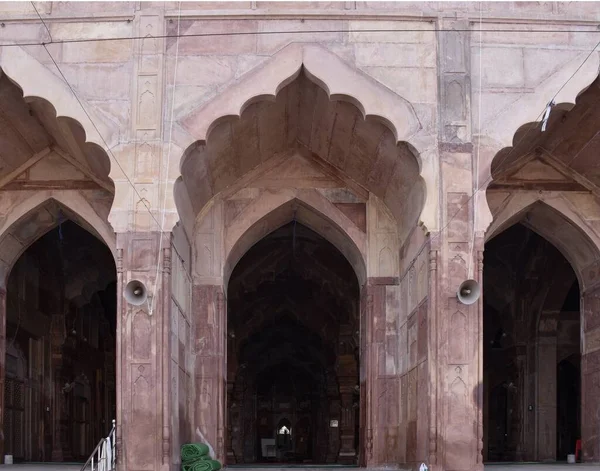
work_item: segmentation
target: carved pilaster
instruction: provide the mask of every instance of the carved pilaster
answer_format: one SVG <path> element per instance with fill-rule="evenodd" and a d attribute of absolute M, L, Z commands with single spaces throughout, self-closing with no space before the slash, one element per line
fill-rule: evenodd
<path fill-rule="evenodd" d="M 193 290 L 194 322 L 192 338 L 192 353 L 194 360 L 194 382 L 196 402 L 193 427 L 196 434 L 195 439 L 209 444 L 216 453 L 218 460 L 225 461 L 223 436 L 224 432 L 226 382 L 225 359 L 226 330 L 225 319 L 225 300 L 222 286 L 212 285 L 194 285 Z M 246 412 L 251 404 L 244 402 L 243 407 Z M 250 449 L 250 453 L 254 453 L 254 449 Z"/>
<path fill-rule="evenodd" d="M 438 331 L 437 314 L 438 264 L 439 250 L 437 250 L 437 234 L 430 236 L 429 267 L 429 335 L 428 355 L 430 367 L 430 392 L 429 435 L 429 465 L 437 465 L 437 443 L 438 417 L 437 413 L 438 377 L 437 352 L 437 339 Z M 435 241 L 431 241 L 435 236 Z"/>
<path fill-rule="evenodd" d="M 122 273 L 123 271 L 123 249 L 117 249 L 116 267 L 117 273 Z"/>
<path fill-rule="evenodd" d="M 123 447 L 123 440 L 122 442 L 123 432 L 122 428 L 123 420 L 122 407 L 123 401 L 121 385 L 124 379 L 123 360 L 122 337 L 123 324 L 123 305 L 124 299 L 122 295 L 124 289 L 123 260 L 123 248 L 116 248 L 116 260 L 117 282 L 116 290 L 117 296 L 117 311 L 116 315 L 117 319 L 116 338 L 116 368 L 115 366 L 116 374 L 115 378 L 116 384 L 116 425 L 115 429 L 116 455 L 116 461 L 118 469 L 122 469 L 121 463 L 124 458 L 122 451 Z"/>
<path fill-rule="evenodd" d="M 597 462 L 600 458 L 600 433 L 598 429 L 598 419 L 600 412 L 600 287 L 594 289 L 586 290 L 582 297 L 583 326 L 582 353 L 582 387 L 581 396 L 582 400 L 581 411 L 581 429 L 583 461 L 588 462 Z"/>
<path fill-rule="evenodd" d="M 162 151 L 162 133 L 164 57 L 165 40 L 160 37 L 164 31 L 164 12 L 147 10 L 139 13 L 136 19 L 137 35 L 144 38 L 136 42 L 137 47 L 135 64 L 134 95 L 132 106 L 131 132 L 135 146 L 133 181 L 139 193 L 133 195 L 132 210 L 128 223 L 137 230 L 156 230 L 156 222 L 148 211 L 148 207 L 158 220 L 162 220 L 159 213 L 161 201 L 159 201 L 160 185 L 166 183 L 161 171 Z"/>
<path fill-rule="evenodd" d="M 476 244 L 473 232 L 474 214 L 473 200 L 476 162 L 472 144 L 470 104 L 471 90 L 470 41 L 469 20 L 444 18 L 440 25 L 444 31 L 438 35 L 440 51 L 439 77 L 440 95 L 440 112 L 439 147 L 442 193 L 442 226 L 444 230 L 439 233 L 442 271 L 438 277 L 440 281 L 438 307 L 446 311 L 437 320 L 437 391 L 438 403 L 444 410 L 435 409 L 439 419 L 437 430 L 441 437 L 436 448 L 439 466 L 443 469 L 482 469 L 480 430 L 480 387 L 482 379 L 481 366 L 480 323 L 481 303 L 466 305 L 459 302 L 456 293 L 461 283 L 467 279 L 477 277 Z"/>
<path fill-rule="evenodd" d="M 146 471 L 161 471 L 170 467 L 171 455 L 171 414 L 169 389 L 170 385 L 170 276 L 163 270 L 157 270 L 157 264 L 169 264 L 170 248 L 164 239 L 161 250 L 160 237 L 169 239 L 167 234 L 140 232 L 117 233 L 117 248 L 122 251 L 122 269 L 118 276 L 118 379 L 117 390 L 120 403 L 117 441 L 121 444 L 119 459 L 119 469 L 142 469 Z M 133 278 L 142 281 L 149 291 L 149 299 L 143 304 L 138 306 L 127 303 L 123 295 L 124 288 Z"/>
<path fill-rule="evenodd" d="M 4 394 L 5 390 L 6 354 L 6 291 L 4 288 L 0 288 L 0 431 L 4 431 L 4 413 L 5 408 L 4 406 L 5 402 Z M 0 436 L 0 462 L 3 462 L 4 452 L 4 432 Z"/>
<path fill-rule="evenodd" d="M 163 316 L 162 329 L 162 347 L 165 351 L 162 356 L 163 362 L 162 367 L 163 371 L 162 376 L 163 397 L 162 432 L 162 462 L 164 466 L 170 464 L 171 446 L 170 396 L 170 359 L 171 355 L 170 334 L 171 296 L 170 297 L 171 277 L 171 246 L 163 247 L 163 264 L 162 283 L 163 305 L 162 312 Z M 164 239 L 169 239 L 166 235 L 159 235 Z"/>
<path fill-rule="evenodd" d="M 477 464 L 483 464 L 483 441 L 484 437 L 483 422 L 483 334 L 483 295 L 481 295 L 477 303 L 478 312 L 477 315 L 478 341 L 478 375 L 480 380 L 477 386 L 477 405 L 478 409 L 477 424 Z M 482 236 L 477 239 L 476 261 L 477 260 L 476 280 L 478 281 L 483 292 L 483 263 L 484 253 L 483 248 L 484 240 Z"/>

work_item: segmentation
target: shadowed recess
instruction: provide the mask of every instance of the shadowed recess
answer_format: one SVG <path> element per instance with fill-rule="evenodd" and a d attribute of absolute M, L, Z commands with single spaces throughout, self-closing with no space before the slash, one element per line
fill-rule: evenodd
<path fill-rule="evenodd" d="M 228 289 L 228 383 L 229 457 L 234 456 L 232 463 L 356 463 L 358 433 L 359 307 L 359 288 L 353 269 L 341 253 L 321 236 L 296 222 L 291 222 L 268 235 L 249 250 L 233 270 Z M 341 420 L 341 408 L 350 411 L 350 419 Z M 289 425 L 284 432 L 278 424 L 283 421 Z"/>

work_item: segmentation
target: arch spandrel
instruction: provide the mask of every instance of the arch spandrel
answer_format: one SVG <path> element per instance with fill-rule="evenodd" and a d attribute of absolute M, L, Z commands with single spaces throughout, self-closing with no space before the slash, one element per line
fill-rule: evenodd
<path fill-rule="evenodd" d="M 109 248 L 116 261 L 116 249 L 114 233 L 108 224 L 100 217 L 89 203 L 81 194 L 73 192 L 39 192 L 12 207 L 0 223 L 0 284 L 4 285 L 14 264 L 25 250 L 37 240 L 64 220 L 72 220 L 97 238 Z"/>

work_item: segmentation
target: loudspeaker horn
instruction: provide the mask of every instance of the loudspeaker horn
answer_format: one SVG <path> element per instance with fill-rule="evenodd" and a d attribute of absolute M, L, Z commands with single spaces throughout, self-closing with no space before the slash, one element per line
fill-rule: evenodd
<path fill-rule="evenodd" d="M 470 279 L 463 282 L 460 286 L 457 293 L 458 300 L 463 304 L 470 305 L 474 303 L 479 299 L 481 291 L 478 282 L 472 279 Z"/>
<path fill-rule="evenodd" d="M 148 291 L 145 285 L 141 281 L 137 280 L 132 280 L 126 285 L 124 296 L 127 302 L 133 305 L 138 306 L 143 304 L 147 300 L 148 296 Z"/>

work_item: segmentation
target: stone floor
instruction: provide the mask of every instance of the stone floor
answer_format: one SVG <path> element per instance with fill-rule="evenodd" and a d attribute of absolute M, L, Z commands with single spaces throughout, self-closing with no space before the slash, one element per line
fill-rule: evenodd
<path fill-rule="evenodd" d="M 58 471 L 67 470 L 71 471 L 80 470 L 83 464 L 24 464 L 4 465 L 0 465 L 0 469 L 7 470 L 12 469 L 16 471 Z"/>
<path fill-rule="evenodd" d="M 568 464 L 564 462 L 560 462 L 558 463 L 491 463 L 485 464 L 485 471 L 542 471 L 546 470 L 555 471 L 566 471 L 576 469 L 584 470 L 593 469 L 600 470 L 600 464 L 596 463 L 586 463 Z"/>
<path fill-rule="evenodd" d="M 585 470 L 600 470 L 600 464 L 575 464 L 571 465 L 564 463 L 494 463 L 485 465 L 485 471 L 573 471 L 574 469 Z M 66 470 L 73 471 L 81 469 L 82 464 L 16 464 L 14 465 L 0 465 L 0 469 L 5 470 L 12 469 L 16 471 L 59 471 Z M 244 469 L 254 471 L 275 471 L 293 469 L 286 467 L 247 467 L 230 467 L 231 470 L 240 471 Z M 356 471 L 357 468 L 343 467 L 333 467 L 315 467 L 305 468 L 314 471 L 330 471 L 335 468 L 340 471 Z"/>

